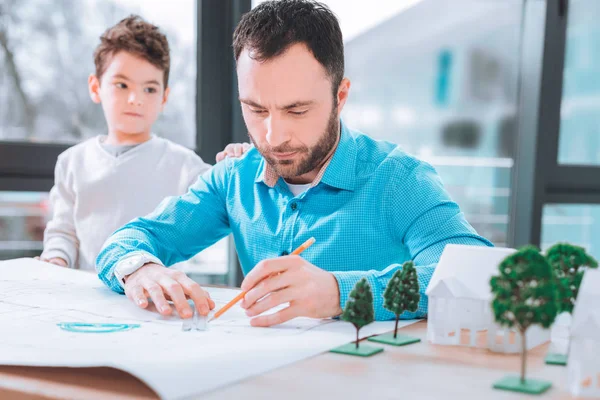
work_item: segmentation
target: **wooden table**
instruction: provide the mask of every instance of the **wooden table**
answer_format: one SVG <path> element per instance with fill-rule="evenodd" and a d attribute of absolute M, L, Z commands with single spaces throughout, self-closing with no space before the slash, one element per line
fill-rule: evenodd
<path fill-rule="evenodd" d="M 401 332 L 422 338 L 421 343 L 403 347 L 385 346 L 384 352 L 369 358 L 361 358 L 327 353 L 197 396 L 203 399 L 323 399 L 343 400 L 350 399 L 490 399 L 572 399 L 567 390 L 567 367 L 545 365 L 543 361 L 548 345 L 541 346 L 529 352 L 528 363 L 528 377 L 553 381 L 553 387 L 542 396 L 527 396 L 523 394 L 492 390 L 492 383 L 509 373 L 519 374 L 520 358 L 516 355 L 496 354 L 483 349 L 432 345 L 426 342 L 426 320 L 404 328 Z M 143 383 L 127 373 L 109 368 L 50 368 L 28 367 L 0 367 L 0 398 L 17 399 L 75 398 L 86 399 L 156 399 L 156 395 Z"/>

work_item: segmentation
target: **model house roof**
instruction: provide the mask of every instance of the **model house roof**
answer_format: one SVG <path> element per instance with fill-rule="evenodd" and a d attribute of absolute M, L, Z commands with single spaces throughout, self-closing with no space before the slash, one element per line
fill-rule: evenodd
<path fill-rule="evenodd" d="M 481 246 L 473 246 L 449 244 L 445 248 L 425 293 L 429 296 L 433 296 L 490 300 L 491 294 L 490 281 L 491 277 L 498 274 L 498 266 L 503 259 L 515 252 L 515 249 L 507 248 L 497 248 Z"/>

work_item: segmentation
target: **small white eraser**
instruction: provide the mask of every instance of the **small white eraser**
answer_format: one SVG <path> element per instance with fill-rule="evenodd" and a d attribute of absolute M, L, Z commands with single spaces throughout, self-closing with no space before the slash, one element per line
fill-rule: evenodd
<path fill-rule="evenodd" d="M 208 325 L 207 320 L 208 320 L 207 316 L 204 316 L 194 315 L 195 325 L 196 330 L 202 331 L 206 331 L 208 329 Z"/>
<path fill-rule="evenodd" d="M 184 319 L 182 325 L 182 331 L 190 331 L 192 328 L 193 322 L 191 318 L 187 318 L 189 319 Z"/>

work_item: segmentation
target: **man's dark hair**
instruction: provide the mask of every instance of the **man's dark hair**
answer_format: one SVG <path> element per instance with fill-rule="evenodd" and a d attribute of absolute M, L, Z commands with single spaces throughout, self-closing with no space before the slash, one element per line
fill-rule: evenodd
<path fill-rule="evenodd" d="M 344 75 L 344 51 L 342 34 L 336 15 L 325 5 L 316 1 L 306 0 L 281 0 L 279 1 L 270 1 L 262 3 L 244 15 L 235 30 L 233 37 L 234 58 L 237 62 L 242 51 L 246 49 L 252 52 L 252 58 L 261 61 L 268 60 L 282 54 L 291 46 L 297 43 L 305 44 L 317 60 L 326 70 L 332 81 L 334 97 Z"/>

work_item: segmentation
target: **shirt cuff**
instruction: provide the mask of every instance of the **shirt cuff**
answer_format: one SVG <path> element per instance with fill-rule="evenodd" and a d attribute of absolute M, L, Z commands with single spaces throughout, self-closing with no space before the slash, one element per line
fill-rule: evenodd
<path fill-rule="evenodd" d="M 47 259 L 49 260 L 55 258 L 59 258 L 63 259 L 67 263 L 67 267 L 71 268 L 75 268 L 75 266 L 71 258 L 68 253 L 60 249 L 51 249 L 49 250 L 44 250 L 40 256 L 41 259 Z"/>
<path fill-rule="evenodd" d="M 340 308 L 344 310 L 350 294 L 352 290 L 358 281 L 362 278 L 367 278 L 371 286 L 372 292 L 374 288 L 374 284 L 368 271 L 340 271 L 336 272 L 332 272 L 337 281 L 340 295 Z"/>
<path fill-rule="evenodd" d="M 79 244 L 77 240 L 61 235 L 53 235 L 44 239 L 44 250 L 42 253 L 42 257 L 48 259 L 56 257 L 64 258 L 70 268 L 76 268 Z"/>

